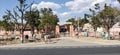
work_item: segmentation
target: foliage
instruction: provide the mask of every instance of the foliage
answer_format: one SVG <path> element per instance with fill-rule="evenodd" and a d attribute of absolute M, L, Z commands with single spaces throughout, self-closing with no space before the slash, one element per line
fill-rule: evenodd
<path fill-rule="evenodd" d="M 90 22 L 94 28 L 94 31 L 98 30 L 97 29 L 97 27 L 101 27 L 105 28 L 106 32 L 107 34 L 108 32 L 108 36 L 110 34 L 109 31 L 110 27 L 111 29 L 113 25 L 116 24 L 117 21 L 115 20 L 117 20 L 116 17 L 119 16 L 120 12 L 120 10 L 117 9 L 117 8 L 109 6 L 106 4 L 104 5 L 104 9 L 102 10 L 100 10 L 100 7 L 98 3 L 96 5 L 95 3 L 95 8 L 93 9 L 89 9 L 92 13 L 91 18 L 91 22 Z"/>
<path fill-rule="evenodd" d="M 52 27 L 53 28 L 58 24 L 56 23 L 60 21 L 59 20 L 57 16 L 58 15 L 54 15 L 52 9 L 50 8 L 42 8 L 41 11 L 41 24 L 39 26 L 41 29 L 42 27 L 45 28 Z"/>
<path fill-rule="evenodd" d="M 98 2 L 97 5 L 96 3 L 94 9 L 89 9 L 91 13 L 92 11 L 92 15 L 90 15 L 91 19 L 90 23 L 93 27 L 95 32 L 97 30 L 98 29 L 96 28 L 101 26 L 101 24 L 100 19 L 98 15 L 96 14 L 100 13 L 96 11 L 100 11 L 100 7 Z"/>
<path fill-rule="evenodd" d="M 1 21 L 0 20 L 0 24 L 6 31 L 10 30 L 14 30 L 14 23 L 9 20 L 10 18 L 10 16 L 8 15 L 4 15 L 3 18 L 5 20 Z"/>
<path fill-rule="evenodd" d="M 25 20 L 25 16 L 24 18 L 25 12 L 26 12 L 28 8 L 30 8 L 33 3 L 32 2 L 29 6 L 26 2 L 26 0 L 18 0 L 19 4 L 20 5 L 17 5 L 14 9 L 13 7 L 13 12 L 10 11 L 12 10 L 7 10 L 6 13 L 8 16 L 6 16 L 10 18 L 8 19 L 7 17 L 7 20 L 15 24 L 15 27 L 16 25 L 18 29 L 19 27 L 20 32 L 22 35 L 23 37 L 24 30 L 28 22 L 26 22 L 28 21 L 24 22 Z M 3 16 L 4 20 L 6 19 L 4 18 Z M 6 21 L 5 20 L 5 22 L 6 22 Z"/>
<path fill-rule="evenodd" d="M 34 10 L 30 11 L 32 10 L 28 11 L 26 11 L 25 15 L 25 19 L 28 23 L 31 28 L 32 36 L 34 35 L 34 30 L 36 26 L 37 30 L 40 23 L 40 19 L 39 12 L 38 10 L 32 11 Z"/>
<path fill-rule="evenodd" d="M 76 22 L 75 18 L 71 18 L 66 21 L 67 22 L 72 22 L 73 25 L 77 24 L 76 23 Z"/>
<path fill-rule="evenodd" d="M 109 29 L 116 23 L 115 20 L 117 19 L 115 19 L 119 14 L 120 16 L 120 10 L 119 10 L 116 8 L 114 8 L 110 6 L 108 6 L 105 4 L 104 8 L 98 15 L 102 24 L 102 27 L 104 27 L 108 33 L 109 31 Z"/>
<path fill-rule="evenodd" d="M 79 27 L 78 26 L 83 28 L 84 24 L 88 23 L 90 21 L 86 18 L 88 18 L 88 15 L 86 14 L 84 14 L 84 18 L 80 19 L 79 17 L 78 20 L 75 20 L 75 18 L 71 18 L 66 21 L 68 22 L 72 22 L 72 23 L 75 27 Z"/>
<path fill-rule="evenodd" d="M 88 16 L 87 14 L 84 14 L 84 18 L 80 19 L 79 22 L 80 27 L 82 27 L 83 29 L 84 24 L 89 23 L 89 22 L 88 18 L 87 20 Z"/>
<path fill-rule="evenodd" d="M 39 11 L 35 10 L 37 11 L 27 11 L 25 15 L 25 20 L 28 21 L 28 24 L 33 27 L 38 27 L 39 23 L 40 25 L 40 20 Z"/>
<path fill-rule="evenodd" d="M 120 0 L 116 0 L 119 2 L 120 4 Z"/>

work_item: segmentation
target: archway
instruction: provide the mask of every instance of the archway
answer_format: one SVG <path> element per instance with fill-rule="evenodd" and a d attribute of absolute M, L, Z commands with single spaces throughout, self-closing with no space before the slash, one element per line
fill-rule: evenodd
<path fill-rule="evenodd" d="M 67 22 L 63 24 L 70 24 L 68 25 L 59 25 L 59 22 L 57 26 L 56 24 L 55 33 L 56 37 L 73 37 L 74 35 L 74 26 L 70 23 L 72 22 Z"/>

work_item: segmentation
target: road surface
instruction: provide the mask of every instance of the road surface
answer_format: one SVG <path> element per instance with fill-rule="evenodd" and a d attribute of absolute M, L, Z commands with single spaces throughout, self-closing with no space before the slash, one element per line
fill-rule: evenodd
<path fill-rule="evenodd" d="M 65 48 L 41 48 L 43 49 L 39 48 L 35 48 L 29 49 L 30 48 L 22 49 L 24 48 L 20 49 L 21 48 L 15 49 L 0 49 L 0 55 L 120 55 L 120 47 L 118 46 L 114 47 L 116 46 L 112 47 L 113 46 L 109 47 L 111 46 L 107 47 L 88 47 L 82 48 L 84 47 L 80 48 L 82 47 L 77 47 L 69 48 L 71 47 Z"/>

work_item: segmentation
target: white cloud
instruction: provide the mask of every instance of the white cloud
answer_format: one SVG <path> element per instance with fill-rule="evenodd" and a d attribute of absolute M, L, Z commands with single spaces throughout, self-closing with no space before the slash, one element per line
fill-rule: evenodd
<path fill-rule="evenodd" d="M 68 16 L 72 13 L 70 12 L 64 12 L 59 15 L 61 16 Z"/>
<path fill-rule="evenodd" d="M 68 12 L 61 12 L 53 11 L 54 14 L 58 14 L 56 15 L 58 16 L 60 21 L 64 22 L 69 18 L 71 18 L 71 15 L 74 13 Z"/>
<path fill-rule="evenodd" d="M 94 4 L 99 3 L 104 3 L 106 1 L 104 0 L 96 0 L 92 2 L 91 5 L 92 6 L 94 6 Z M 111 0 L 106 0 L 108 4 L 108 2 Z"/>
<path fill-rule="evenodd" d="M 71 18 L 72 13 L 70 12 L 64 12 L 62 13 L 58 13 L 58 17 L 61 19 L 59 20 L 63 22 L 61 23 L 66 22 L 66 19 L 67 21 L 70 17 Z"/>
<path fill-rule="evenodd" d="M 59 17 L 64 18 L 69 16 L 73 13 L 69 12 L 65 12 L 61 13 L 56 11 L 53 11 L 53 13 L 58 15 Z"/>
<path fill-rule="evenodd" d="M 62 18 L 66 18 L 64 19 L 70 18 L 74 16 L 76 13 L 76 16 L 79 16 L 77 17 L 81 16 L 82 18 L 83 14 L 84 13 L 88 13 L 89 9 L 90 8 L 94 8 L 94 5 L 97 3 L 99 3 L 101 9 L 105 8 L 104 7 L 105 2 L 107 4 L 111 4 L 113 6 L 117 6 L 118 8 L 119 4 L 117 0 L 116 1 L 110 0 L 71 0 L 73 1 L 69 1 L 64 4 L 64 6 L 65 6 L 69 9 L 71 10 L 60 13 L 57 12 L 57 15 Z M 63 5 L 63 4 L 62 3 L 62 5 Z"/>
<path fill-rule="evenodd" d="M 48 8 L 57 9 L 62 7 L 58 4 L 53 2 L 45 2 L 43 1 L 38 4 L 34 4 L 33 3 L 32 8 L 36 8 L 36 6 L 39 11 L 41 8 Z"/>
<path fill-rule="evenodd" d="M 112 6 L 119 7 L 120 5 L 118 4 L 120 4 L 117 0 L 112 3 L 114 5 Z"/>
<path fill-rule="evenodd" d="M 115 7 L 119 7 L 120 6 L 117 0 L 112 1 L 114 0 L 71 0 L 73 1 L 69 1 L 64 4 L 62 3 L 63 4 L 59 4 L 52 2 L 45 2 L 43 1 L 38 4 L 34 4 L 33 3 L 32 8 L 36 8 L 40 10 L 42 8 L 52 8 L 53 9 L 53 13 L 58 15 L 59 18 L 64 20 L 68 18 L 70 18 L 75 15 L 83 16 L 83 13 L 87 13 L 89 10 L 89 8 L 94 8 L 94 4 L 99 3 L 101 9 L 103 9 L 105 3 L 110 4 Z M 59 10 L 55 10 L 60 8 L 61 8 L 61 7 L 66 9 L 67 6 L 67 9 L 71 9 L 69 10 L 64 10 L 63 8 L 64 12 L 59 12 Z"/>
<path fill-rule="evenodd" d="M 118 5 L 119 3 L 118 4 L 117 0 L 113 2 L 112 0 L 72 0 L 74 1 L 69 1 L 65 3 L 65 7 L 66 6 L 72 11 L 79 11 L 83 12 L 84 11 L 88 11 L 90 9 L 88 8 L 93 8 L 94 6 L 94 4 L 99 3 L 101 7 L 102 6 L 103 7 L 105 3 L 114 5 Z"/>
<path fill-rule="evenodd" d="M 70 1 L 65 3 L 65 5 L 69 8 L 74 11 L 82 10 L 84 8 L 88 7 L 89 5 L 92 1 L 93 0 L 73 0 L 75 1 Z"/>
<path fill-rule="evenodd" d="M 37 9 L 38 4 L 37 6 L 37 4 L 33 4 L 32 7 L 32 9 Z"/>
<path fill-rule="evenodd" d="M 53 14 L 60 14 L 56 11 L 53 11 Z"/>

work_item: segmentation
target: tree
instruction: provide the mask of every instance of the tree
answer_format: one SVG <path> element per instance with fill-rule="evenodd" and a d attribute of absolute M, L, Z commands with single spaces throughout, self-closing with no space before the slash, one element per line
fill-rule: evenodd
<path fill-rule="evenodd" d="M 40 12 L 41 12 L 41 25 L 40 23 L 39 27 L 43 27 L 45 30 L 46 33 L 48 30 L 48 28 L 50 28 L 49 31 L 52 29 L 54 29 L 57 24 L 57 23 L 59 20 L 57 16 L 58 15 L 54 15 L 52 9 L 50 8 L 42 8 Z"/>
<path fill-rule="evenodd" d="M 22 41 L 24 37 L 24 30 L 28 22 L 28 21 L 24 22 L 25 21 L 25 17 L 24 16 L 27 9 L 30 8 L 33 3 L 30 4 L 30 5 L 29 5 L 26 3 L 26 0 L 18 0 L 19 4 L 18 6 L 17 6 L 13 9 L 13 13 L 10 10 L 7 10 L 7 12 L 5 12 L 10 15 L 10 19 L 9 20 L 14 21 L 15 24 L 20 24 L 20 33 L 22 38 Z M 18 22 L 19 19 L 21 22 Z M 14 14 L 13 14 L 14 13 Z M 25 24 L 25 25 L 24 25 Z"/>
<path fill-rule="evenodd" d="M 89 9 L 91 13 L 92 12 L 91 18 L 91 22 L 89 23 L 93 26 L 95 33 L 97 29 L 98 26 L 99 28 L 101 24 L 99 18 L 97 14 L 100 13 L 96 11 L 100 11 L 100 8 L 99 3 L 96 3 L 94 9 Z"/>
<path fill-rule="evenodd" d="M 4 15 L 3 17 L 3 21 L 1 21 L 1 25 L 6 31 L 13 30 L 14 30 L 14 23 L 9 20 L 10 18 L 10 16 L 8 15 Z"/>
<path fill-rule="evenodd" d="M 67 22 L 71 22 L 75 29 L 76 27 L 77 29 L 77 20 L 76 22 L 75 18 L 71 18 L 66 21 Z M 67 27 L 71 25 L 72 24 L 65 24 Z"/>
<path fill-rule="evenodd" d="M 7 20 L 7 23 L 9 21 L 13 23 L 14 23 L 15 27 L 14 31 L 15 30 L 17 30 L 15 29 L 20 30 L 20 25 L 19 27 L 20 23 L 18 21 L 20 17 L 17 12 L 16 9 L 13 9 L 13 14 L 10 10 L 6 10 L 5 14 L 6 12 L 6 15 L 3 15 L 3 19 L 6 20 Z"/>
<path fill-rule="evenodd" d="M 96 33 L 97 27 L 100 27 L 101 25 L 100 19 L 98 15 L 97 14 L 99 13 L 100 9 L 99 3 L 97 3 L 93 6 L 95 6 L 92 10 L 90 7 L 89 11 L 92 12 L 92 13 L 93 14 L 88 16 L 91 17 L 90 23 L 93 27 L 94 28 L 95 36 L 96 38 Z"/>
<path fill-rule="evenodd" d="M 76 22 L 75 18 L 71 18 L 66 21 L 67 22 L 72 22 L 73 25 L 77 24 L 76 23 Z"/>
<path fill-rule="evenodd" d="M 106 31 L 106 32 L 108 35 L 108 37 L 110 33 L 109 29 L 113 27 L 112 26 L 117 22 L 115 22 L 116 18 L 120 13 L 120 10 L 116 9 L 118 8 L 114 8 L 110 6 L 109 7 L 106 3 L 104 6 L 104 9 L 103 10 L 99 12 L 100 13 L 96 15 L 98 15 L 100 19 L 99 19 L 102 25 L 102 27 L 104 27 Z"/>
<path fill-rule="evenodd" d="M 3 21 L 0 21 L 0 29 L 3 29 L 3 23 L 4 25 Z"/>
<path fill-rule="evenodd" d="M 28 21 L 28 25 L 29 24 L 31 28 L 32 36 L 34 35 L 34 28 L 37 28 L 38 31 L 38 27 L 40 23 L 40 19 L 39 12 L 38 10 L 32 11 L 34 10 L 30 11 L 27 11 L 25 14 L 25 20 Z"/>
<path fill-rule="evenodd" d="M 79 22 L 79 26 L 83 28 L 81 29 L 83 29 L 84 24 L 89 23 L 89 22 L 88 18 L 87 20 L 88 16 L 87 14 L 84 14 L 84 18 L 80 19 Z"/>
<path fill-rule="evenodd" d="M 17 7 L 19 11 L 21 14 L 20 18 L 21 20 L 21 33 L 23 38 L 24 34 L 24 23 L 23 22 L 25 18 L 24 15 L 25 11 L 26 13 L 27 8 L 31 6 L 32 4 L 31 2 L 31 5 L 27 6 L 26 1 L 27 0 L 18 0 L 20 5 L 18 6 Z"/>
<path fill-rule="evenodd" d="M 120 4 L 120 0 L 116 0 L 119 2 Z"/>

